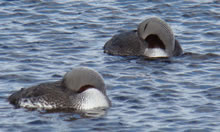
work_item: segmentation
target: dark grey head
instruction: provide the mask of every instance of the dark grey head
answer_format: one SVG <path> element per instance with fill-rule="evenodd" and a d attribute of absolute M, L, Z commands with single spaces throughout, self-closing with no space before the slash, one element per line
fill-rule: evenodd
<path fill-rule="evenodd" d="M 152 17 L 150 18 L 145 20 L 141 23 L 139 24 L 138 29 L 138 35 L 141 40 L 148 45 L 146 49 L 145 50 L 144 55 L 148 56 L 159 57 L 160 55 L 163 57 L 168 57 L 172 56 L 175 46 L 175 38 L 172 30 L 168 24 L 163 20 L 157 17 Z"/>
<path fill-rule="evenodd" d="M 63 79 L 63 82 L 66 87 L 71 90 L 75 92 L 83 91 L 82 90 L 81 88 L 85 89 L 87 87 L 91 87 L 95 88 L 99 90 L 105 94 L 106 89 L 105 88 L 105 84 L 103 79 L 101 75 L 97 72 L 89 68 L 81 67 L 80 68 L 76 68 L 72 69 L 72 71 L 66 73 Z"/>
<path fill-rule="evenodd" d="M 71 101 L 74 107 L 79 110 L 85 110 L 97 108 L 99 107 L 106 108 L 110 107 L 111 103 L 106 94 L 105 84 L 103 79 L 101 75 L 97 72 L 91 69 L 83 67 L 79 68 L 75 68 L 71 71 L 65 74 L 64 78 L 63 79 L 63 83 L 67 89 L 74 91 L 75 93 L 77 93 L 72 96 L 70 96 Z"/>

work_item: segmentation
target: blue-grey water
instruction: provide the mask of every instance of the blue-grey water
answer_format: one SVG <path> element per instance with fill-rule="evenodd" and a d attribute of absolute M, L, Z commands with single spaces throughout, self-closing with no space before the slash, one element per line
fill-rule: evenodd
<path fill-rule="evenodd" d="M 31 131 L 45 131 L 49 132 L 60 131 L 66 132 L 75 131 L 170 131 L 199 132 L 220 131 L 220 0 L 0 0 L 0 100 L 0 131 L 20 131 L 24 132 Z M 112 106 L 105 115 L 97 117 L 89 118 L 80 114 L 60 112 L 50 113 L 39 111 L 32 111 L 25 109 L 16 109 L 7 102 L 7 96 L 23 87 L 29 87 L 40 83 L 60 80 L 64 74 L 72 68 L 79 66 L 84 66 L 92 68 L 96 70 L 102 74 L 107 85 L 107 93 L 112 102 Z M 142 21 L 150 16 L 159 16 L 170 24 L 184 51 L 184 55 L 179 57 L 174 57 L 170 59 L 147 60 L 139 57 L 127 57 L 113 56 L 103 53 L 103 47 L 106 41 L 114 35 L 123 31 L 136 29 L 137 25 Z"/>

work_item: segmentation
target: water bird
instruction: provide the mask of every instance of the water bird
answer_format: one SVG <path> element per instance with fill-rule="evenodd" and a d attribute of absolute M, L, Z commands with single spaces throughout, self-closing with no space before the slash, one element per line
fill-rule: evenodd
<path fill-rule="evenodd" d="M 150 17 L 145 20 L 138 25 L 137 30 L 128 31 L 118 34 L 114 35 L 111 39 L 106 42 L 103 48 L 105 53 L 112 54 L 110 55 L 131 56 L 146 56 L 151 58 L 164 57 L 168 57 L 177 56 L 181 55 L 183 51 L 180 44 L 179 44 L 178 40 L 176 40 L 173 32 L 171 28 L 165 21 L 158 17 Z"/>
<path fill-rule="evenodd" d="M 106 94 L 106 89 L 105 84 L 103 78 L 99 73 L 92 69 L 84 67 L 77 67 L 79 68 L 74 68 L 70 71 L 66 73 L 62 79 L 54 82 L 44 83 L 28 88 L 23 88 L 9 96 L 8 100 L 12 104 L 16 106 L 17 108 L 22 107 L 30 109 L 56 110 L 60 109 L 60 110 L 64 109 L 85 110 L 89 110 L 99 108 L 105 109 L 111 106 L 111 102 Z"/>

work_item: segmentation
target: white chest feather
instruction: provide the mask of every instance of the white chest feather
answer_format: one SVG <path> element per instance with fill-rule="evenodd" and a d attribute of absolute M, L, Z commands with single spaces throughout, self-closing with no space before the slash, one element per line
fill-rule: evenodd
<path fill-rule="evenodd" d="M 83 99 L 82 97 L 81 105 L 81 109 L 85 110 L 97 108 L 105 108 L 110 107 L 110 104 L 106 96 L 101 92 L 96 89 L 92 88 L 90 89 L 89 89 L 85 91 L 82 94 L 81 92 Z"/>
<path fill-rule="evenodd" d="M 150 57 L 168 57 L 168 54 L 165 52 L 166 51 L 160 48 L 146 48 L 144 54 L 145 56 Z"/>

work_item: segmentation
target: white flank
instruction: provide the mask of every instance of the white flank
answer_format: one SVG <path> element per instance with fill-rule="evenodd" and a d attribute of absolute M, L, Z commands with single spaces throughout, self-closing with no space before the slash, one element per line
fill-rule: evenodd
<path fill-rule="evenodd" d="M 22 98 L 19 102 L 20 107 L 22 107 L 32 109 L 52 109 L 56 108 L 56 105 L 54 104 L 50 104 L 44 100 L 42 99 L 37 99 L 33 101 L 32 99 L 34 98 Z"/>

